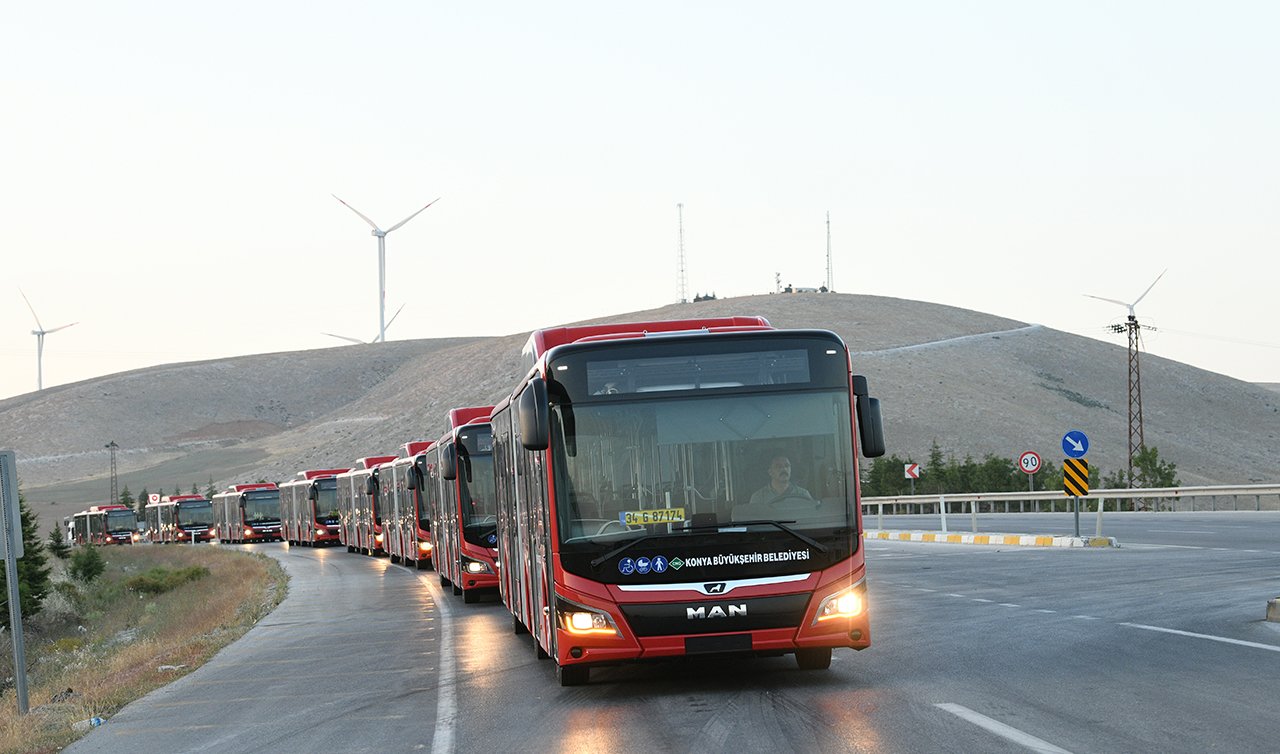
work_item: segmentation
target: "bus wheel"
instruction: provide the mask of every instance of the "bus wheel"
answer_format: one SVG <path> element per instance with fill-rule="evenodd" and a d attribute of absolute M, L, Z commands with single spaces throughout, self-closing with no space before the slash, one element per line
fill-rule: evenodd
<path fill-rule="evenodd" d="M 796 660 L 800 669 L 805 670 L 821 670 L 829 668 L 832 657 L 832 649 L 828 647 L 826 648 L 812 648 L 798 649 L 796 652 Z"/>
<path fill-rule="evenodd" d="M 447 578 L 444 572 L 439 572 L 439 581 L 441 586 L 445 587 L 450 585 L 450 582 Z"/>
<path fill-rule="evenodd" d="M 464 594 L 462 588 L 455 583 L 452 587 L 452 591 L 453 595 L 458 596 L 456 595 Z"/>
<path fill-rule="evenodd" d="M 573 665 L 557 665 L 556 674 L 560 686 L 576 686 L 588 684 L 590 669 L 588 666 L 579 664 Z"/>
<path fill-rule="evenodd" d="M 473 604 L 479 601 L 480 596 L 478 589 L 473 589 L 471 590 L 464 590 L 462 594 L 464 603 L 469 604 Z"/>

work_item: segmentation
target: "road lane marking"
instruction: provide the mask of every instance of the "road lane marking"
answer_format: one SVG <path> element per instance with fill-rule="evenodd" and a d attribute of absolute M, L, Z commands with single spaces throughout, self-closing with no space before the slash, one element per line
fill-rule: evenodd
<path fill-rule="evenodd" d="M 440 633 L 436 721 L 431 747 L 432 754 L 452 754 L 455 750 L 455 732 L 457 716 L 456 691 L 456 679 L 457 659 L 452 649 L 451 620 L 438 621 L 437 626 Z M 434 587 L 426 576 L 421 576 L 420 581 L 427 583 L 433 604 L 441 611 L 443 617 L 448 618 L 452 610 L 443 596 L 443 590 Z"/>
<path fill-rule="evenodd" d="M 1020 608 L 1021 606 L 1017 604 L 1009 603 L 999 603 L 999 607 L 1000 606 L 1011 608 Z"/>
<path fill-rule="evenodd" d="M 1070 752 L 1006 724 L 980 714 L 961 705 L 952 703 L 939 703 L 934 706 L 957 716 L 1007 740 L 1042 754 L 1070 754 Z"/>
<path fill-rule="evenodd" d="M 1118 625 L 1152 631 L 1166 633 L 1188 637 L 1204 639 L 1218 642 L 1260 649 L 1275 652 L 1280 652 L 1280 646 L 1247 641 L 1217 636 L 1141 624 L 1129 623 L 1125 622 Z"/>

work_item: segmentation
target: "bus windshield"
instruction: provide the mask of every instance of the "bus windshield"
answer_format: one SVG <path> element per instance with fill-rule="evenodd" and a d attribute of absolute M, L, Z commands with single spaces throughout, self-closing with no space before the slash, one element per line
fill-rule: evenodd
<path fill-rule="evenodd" d="M 212 502 L 207 501 L 180 502 L 178 508 L 178 522 L 184 526 L 209 526 L 213 523 Z"/>
<path fill-rule="evenodd" d="M 326 478 L 317 481 L 317 499 L 315 503 L 315 509 L 316 523 L 329 524 L 337 524 L 339 519 L 339 513 L 337 497 L 337 484 L 336 479 Z"/>
<path fill-rule="evenodd" d="M 652 344 L 633 359 L 593 360 L 589 352 L 556 362 L 552 406 L 552 458 L 561 562 L 565 570 L 605 583 L 693 581 L 700 579 L 761 577 L 809 573 L 846 558 L 858 546 L 851 412 L 846 351 L 823 340 L 799 340 L 768 351 L 728 343 L 721 352 L 682 357 L 676 345 Z"/>
<path fill-rule="evenodd" d="M 106 528 L 108 532 L 120 532 L 124 531 L 133 532 L 137 531 L 137 520 L 136 513 L 131 510 L 113 510 L 107 512 L 106 519 Z"/>
<path fill-rule="evenodd" d="M 463 514 L 463 536 L 467 542 L 486 547 L 495 547 L 497 542 L 496 527 L 496 500 L 494 474 L 492 459 L 492 440 L 491 427 L 485 426 L 465 427 L 460 431 L 457 444 L 459 460 L 459 483 L 461 506 Z"/>
<path fill-rule="evenodd" d="M 275 490 L 263 490 L 259 491 L 249 491 L 243 494 L 244 504 L 244 519 L 246 524 L 275 522 L 279 521 L 279 493 Z"/>

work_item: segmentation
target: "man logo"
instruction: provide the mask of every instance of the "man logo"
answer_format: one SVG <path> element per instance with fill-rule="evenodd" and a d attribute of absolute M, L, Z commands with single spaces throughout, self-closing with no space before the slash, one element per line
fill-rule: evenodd
<path fill-rule="evenodd" d="M 718 582 L 716 583 L 710 583 L 704 584 L 704 589 L 707 594 L 721 594 L 726 592 L 726 582 Z"/>
<path fill-rule="evenodd" d="M 711 606 L 709 610 L 706 606 L 699 606 L 695 608 L 686 608 L 688 620 L 699 619 L 734 617 L 745 617 L 747 614 L 747 607 L 744 603 L 737 605 L 727 605 L 727 609 L 719 605 Z"/>

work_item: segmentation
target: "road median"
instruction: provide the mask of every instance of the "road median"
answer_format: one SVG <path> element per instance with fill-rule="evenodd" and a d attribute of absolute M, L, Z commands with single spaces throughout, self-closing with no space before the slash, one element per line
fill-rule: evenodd
<path fill-rule="evenodd" d="M 872 529 L 864 531 L 864 539 L 871 540 L 925 542 L 955 544 L 995 545 L 1029 547 L 1056 547 L 1069 548 L 1092 547 L 1108 547 L 1117 548 L 1121 546 L 1114 537 L 1085 537 L 991 533 L 985 534 L 911 530 L 890 530 Z"/>

